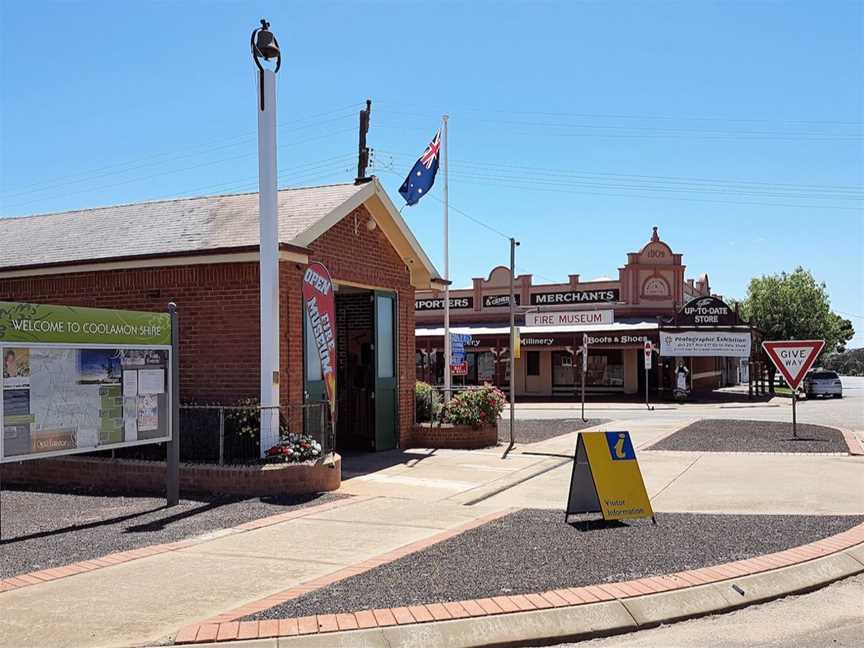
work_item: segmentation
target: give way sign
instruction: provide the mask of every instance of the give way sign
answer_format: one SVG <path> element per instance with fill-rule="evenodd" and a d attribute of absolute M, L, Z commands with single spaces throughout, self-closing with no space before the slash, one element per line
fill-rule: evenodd
<path fill-rule="evenodd" d="M 804 376 L 811 367 L 824 346 L 824 340 L 793 340 L 789 341 L 765 341 L 762 346 L 776 367 L 781 373 L 787 383 L 792 389 L 796 389 Z"/>

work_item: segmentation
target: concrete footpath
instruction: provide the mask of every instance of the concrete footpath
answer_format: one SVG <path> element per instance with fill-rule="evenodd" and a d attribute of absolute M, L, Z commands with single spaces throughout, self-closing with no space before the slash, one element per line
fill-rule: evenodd
<path fill-rule="evenodd" d="M 501 459 L 502 448 L 473 451 L 413 449 L 347 461 L 342 492 L 353 496 L 319 510 L 312 506 L 287 520 L 246 525 L 182 543 L 168 552 L 151 555 L 136 554 L 135 559 L 0 593 L 0 648 L 31 646 L 116 648 L 164 643 L 186 626 L 231 617 L 231 613 L 292 588 L 301 588 L 373 563 L 389 551 L 395 557 L 407 547 L 420 547 L 516 507 L 561 508 L 565 499 L 576 432 L 528 446 L 519 446 L 505 461 Z M 690 421 L 617 421 L 599 427 L 631 430 L 649 492 L 657 511 L 761 513 L 864 513 L 864 457 L 781 456 L 659 452 L 645 451 L 645 447 L 685 425 Z M 506 615 L 483 621 L 506 636 Z M 316 645 L 339 645 L 333 635 Z M 606 614 L 593 605 L 589 615 Z M 836 574 L 847 562 L 825 573 Z"/>

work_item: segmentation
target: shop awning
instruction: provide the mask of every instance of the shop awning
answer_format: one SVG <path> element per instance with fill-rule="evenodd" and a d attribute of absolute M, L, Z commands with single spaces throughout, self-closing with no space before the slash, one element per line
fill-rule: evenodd
<path fill-rule="evenodd" d="M 533 334 L 548 334 L 587 333 L 600 332 L 613 334 L 625 334 L 634 332 L 657 331 L 659 327 L 656 321 L 624 321 L 608 324 L 545 326 L 519 326 L 520 335 Z M 493 326 L 489 327 L 481 326 L 450 326 L 450 332 L 475 336 L 484 335 L 509 335 L 509 326 Z M 417 328 L 415 332 L 416 337 L 444 337 L 444 327 L 435 328 Z"/>

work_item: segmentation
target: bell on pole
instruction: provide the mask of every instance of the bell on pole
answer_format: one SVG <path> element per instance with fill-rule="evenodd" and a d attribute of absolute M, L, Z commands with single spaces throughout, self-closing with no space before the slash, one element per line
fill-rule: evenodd
<path fill-rule="evenodd" d="M 266 19 L 261 19 L 261 27 L 257 28 L 252 32 L 251 41 L 251 47 L 253 58 L 260 71 L 262 68 L 259 59 L 263 58 L 266 62 L 272 59 L 276 59 L 276 66 L 274 71 L 278 72 L 281 65 L 281 54 L 277 40 L 274 34 L 269 30 L 270 24 Z"/>

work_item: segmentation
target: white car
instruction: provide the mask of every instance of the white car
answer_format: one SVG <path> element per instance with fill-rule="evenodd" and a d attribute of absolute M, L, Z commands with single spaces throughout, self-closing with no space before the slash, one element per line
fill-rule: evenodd
<path fill-rule="evenodd" d="M 813 370 L 805 376 L 804 387 L 805 391 L 808 398 L 814 398 L 820 396 L 830 396 L 834 398 L 842 398 L 842 384 L 840 378 L 836 372 L 827 370 Z"/>

